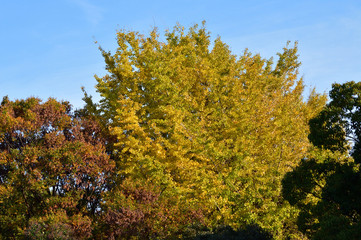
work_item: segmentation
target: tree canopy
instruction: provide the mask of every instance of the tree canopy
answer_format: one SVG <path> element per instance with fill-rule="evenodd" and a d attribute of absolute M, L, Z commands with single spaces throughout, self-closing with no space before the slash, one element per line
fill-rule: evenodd
<path fill-rule="evenodd" d="M 183 207 L 171 198 L 160 197 L 161 189 L 149 184 L 123 181 L 116 185 L 114 180 L 117 173 L 113 159 L 105 147 L 109 139 L 105 138 L 98 123 L 93 119 L 86 117 L 79 112 L 72 112 L 69 102 L 61 102 L 51 99 L 43 103 L 39 98 L 29 98 L 25 100 L 10 101 L 4 97 L 0 108 L 0 239 L 91 239 L 129 239 L 134 236 L 143 239 L 167 238 L 171 236 L 177 236 L 180 228 L 193 222 L 199 221 L 202 217 L 198 211 Z"/>
<path fill-rule="evenodd" d="M 96 77 L 100 101 L 96 102 L 84 91 L 85 108 L 73 111 L 69 102 L 51 99 L 44 101 L 34 97 L 12 101 L 5 97 L 0 105 L 0 239 L 194 239 L 306 239 L 310 236 L 320 240 L 321 236 L 359 238 L 360 168 L 360 85 L 355 83 L 335 85 L 331 93 L 331 102 L 324 108 L 327 97 L 312 92 L 307 100 L 303 100 L 304 84 L 299 74 L 298 45 L 289 43 L 277 55 L 276 60 L 264 58 L 247 50 L 236 56 L 220 37 L 213 39 L 204 24 L 186 29 L 179 24 L 161 36 L 156 29 L 145 35 L 132 31 L 119 30 L 117 34 L 118 47 L 114 53 L 100 49 L 105 61 L 106 75 Z M 349 149 L 353 158 L 348 155 Z"/>
<path fill-rule="evenodd" d="M 107 148 L 116 163 L 116 182 L 133 181 L 150 184 L 158 188 L 162 197 L 172 199 L 186 209 L 200 209 L 205 226 L 228 225 L 236 229 L 249 224 L 257 224 L 273 234 L 276 239 L 291 237 L 299 238 L 293 219 L 297 211 L 281 198 L 281 180 L 286 172 L 295 167 L 307 151 L 310 145 L 307 137 L 309 132 L 308 121 L 320 111 L 325 102 L 325 97 L 312 93 L 306 102 L 302 97 L 304 87 L 302 79 L 298 75 L 299 62 L 297 52 L 297 43 L 293 46 L 287 45 L 279 55 L 276 63 L 246 50 L 239 56 L 233 54 L 228 46 L 219 37 L 211 42 L 211 35 L 204 26 L 194 26 L 187 30 L 178 24 L 174 29 L 166 32 L 162 38 L 155 28 L 148 36 L 132 31 L 118 31 L 117 36 L 118 49 L 113 54 L 100 48 L 104 57 L 108 74 L 101 77 L 96 76 L 97 83 L 96 88 L 101 97 L 100 103 L 96 103 L 85 93 L 84 99 L 87 104 L 82 112 L 93 117 L 102 126 L 103 132 L 108 138 Z"/>
<path fill-rule="evenodd" d="M 114 163 L 105 152 L 104 141 L 99 135 L 99 129 L 93 121 L 82 119 L 72 114 L 69 102 L 57 102 L 53 98 L 43 103 L 38 98 L 30 98 L 13 102 L 5 97 L 0 106 L 0 231 L 2 236 L 6 238 L 21 238 L 25 236 L 38 240 L 38 235 L 45 231 L 52 232 L 52 237 L 41 236 L 47 238 L 67 237 L 72 238 L 85 239 L 91 236 L 92 228 L 91 218 L 95 215 L 98 210 L 101 199 L 100 195 L 107 186 L 109 172 L 113 170 Z"/>

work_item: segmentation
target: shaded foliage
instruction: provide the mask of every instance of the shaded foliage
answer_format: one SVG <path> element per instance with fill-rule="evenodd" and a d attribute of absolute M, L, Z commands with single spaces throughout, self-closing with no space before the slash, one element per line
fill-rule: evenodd
<path fill-rule="evenodd" d="M 360 239 L 361 189 L 360 157 L 361 117 L 361 83 L 350 82 L 343 84 L 333 84 L 333 88 L 330 93 L 331 100 L 320 114 L 310 122 L 311 131 L 310 139 L 317 148 L 304 159 L 299 166 L 285 176 L 283 183 L 283 196 L 293 205 L 297 206 L 301 211 L 298 218 L 299 229 L 314 239 Z"/>
<path fill-rule="evenodd" d="M 231 228 L 232 227 L 226 226 L 228 227 L 219 228 L 213 233 L 204 234 L 196 237 L 194 240 L 223 240 L 221 239 L 228 240 L 273 240 L 272 235 L 263 229 L 256 225 L 248 225 L 243 229 L 241 229 L 236 231 Z"/>

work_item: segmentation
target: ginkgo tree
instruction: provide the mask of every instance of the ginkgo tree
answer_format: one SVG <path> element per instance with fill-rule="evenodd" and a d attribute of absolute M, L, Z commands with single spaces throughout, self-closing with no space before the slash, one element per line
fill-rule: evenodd
<path fill-rule="evenodd" d="M 309 147 L 308 134 L 308 121 L 318 113 L 325 103 L 325 96 L 312 92 L 307 101 L 303 100 L 304 83 L 298 74 L 299 65 L 296 42 L 294 46 L 287 45 L 279 55 L 275 64 L 272 59 L 265 59 L 246 50 L 239 56 L 233 54 L 228 46 L 219 38 L 212 40 L 203 22 L 202 26 L 195 25 L 187 30 L 178 24 L 161 38 L 156 28 L 146 36 L 134 31 L 118 31 L 117 36 L 118 49 L 113 54 L 100 48 L 105 60 L 107 74 L 101 77 L 96 76 L 97 83 L 96 88 L 101 97 L 100 103 L 94 103 L 89 95 L 85 94 L 85 112 L 94 116 L 109 136 L 108 147 L 116 162 L 116 182 L 131 181 L 143 181 L 158 187 L 163 198 L 177 198 L 176 202 L 189 209 L 201 209 L 205 225 L 212 227 L 220 225 L 229 225 L 235 229 L 249 224 L 257 224 L 272 233 L 277 240 L 287 237 L 300 238 L 295 227 L 294 218 L 297 211 L 281 198 L 281 180 L 286 172 L 290 171 L 297 164 Z"/>

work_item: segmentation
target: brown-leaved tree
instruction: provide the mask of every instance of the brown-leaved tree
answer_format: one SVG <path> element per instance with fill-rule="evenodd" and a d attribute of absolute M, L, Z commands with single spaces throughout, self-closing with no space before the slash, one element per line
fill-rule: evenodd
<path fill-rule="evenodd" d="M 98 125 L 92 120 L 78 117 L 71 112 L 71 107 L 68 102 L 58 102 L 53 99 L 43 102 L 36 98 L 29 98 L 25 100 L 10 101 L 5 97 L 0 106 L 0 233 L 5 238 L 20 238 L 45 239 L 87 239 L 92 235 L 93 219 L 96 217 L 103 192 L 107 189 L 107 182 L 114 165 L 105 151 L 104 140 L 100 137 Z"/>

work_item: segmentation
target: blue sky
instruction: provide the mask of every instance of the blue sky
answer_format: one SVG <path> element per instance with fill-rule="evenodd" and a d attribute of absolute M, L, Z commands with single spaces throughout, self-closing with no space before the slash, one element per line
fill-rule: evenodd
<path fill-rule="evenodd" d="M 68 100 L 77 108 L 83 106 L 81 86 L 84 86 L 89 93 L 96 96 L 94 87 L 95 83 L 94 74 L 101 76 L 105 74 L 104 63 L 95 40 L 106 50 L 114 51 L 116 47 L 116 29 L 134 30 L 146 34 L 156 25 L 161 32 L 172 27 L 177 23 L 189 27 L 204 20 L 213 37 L 220 36 L 230 47 L 233 53 L 239 55 L 246 48 L 267 58 L 273 56 L 284 47 L 287 41 L 298 41 L 300 58 L 302 62 L 301 73 L 307 86 L 306 95 L 311 87 L 315 87 L 319 93 L 328 92 L 333 82 L 361 81 L 361 1 L 304 0 L 300 1 L 244 0 L 225 0 L 221 1 L 203 0 L 164 1 L 82 0 L 59 0 L 55 1 L 43 0 L 15 0 L 0 2 L 0 26 L 1 30 L 0 45 L 1 50 L 0 67 L 0 97 L 7 95 L 12 99 L 34 96 L 44 99 L 54 97 L 60 100 Z"/>

